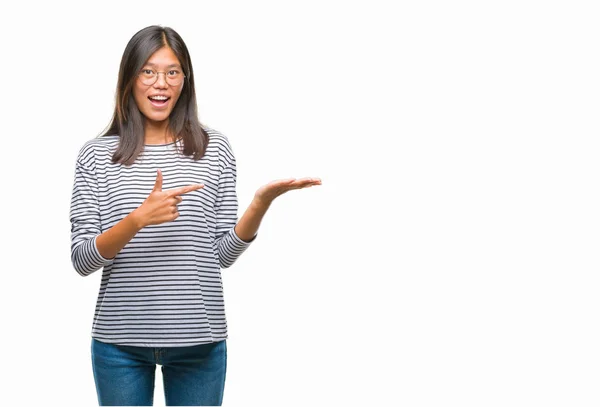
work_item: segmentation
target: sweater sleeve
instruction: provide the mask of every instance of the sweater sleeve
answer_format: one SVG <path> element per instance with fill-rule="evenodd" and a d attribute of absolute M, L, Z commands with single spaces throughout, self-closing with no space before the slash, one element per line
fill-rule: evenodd
<path fill-rule="evenodd" d="M 112 261 L 112 259 L 104 258 L 99 252 L 96 245 L 96 237 L 101 234 L 101 220 L 98 199 L 98 186 L 96 176 L 90 164 L 85 162 L 85 158 L 90 156 L 93 152 L 82 150 L 76 163 L 70 210 L 71 232 L 71 259 L 74 269 L 82 276 L 89 275 Z"/>
<path fill-rule="evenodd" d="M 229 151 L 229 159 L 220 176 L 218 186 L 218 193 L 215 206 L 217 220 L 216 221 L 215 244 L 220 266 L 223 269 L 231 266 L 237 259 L 250 245 L 256 239 L 257 234 L 254 235 L 251 240 L 247 242 L 241 239 L 235 232 L 235 226 L 238 220 L 237 214 L 238 208 L 238 204 L 236 190 L 236 161 L 231 151 Z"/>

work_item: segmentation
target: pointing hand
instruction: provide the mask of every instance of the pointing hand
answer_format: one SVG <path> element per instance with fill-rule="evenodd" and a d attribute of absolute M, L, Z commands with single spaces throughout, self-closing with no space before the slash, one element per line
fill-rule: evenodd
<path fill-rule="evenodd" d="M 176 205 L 182 201 L 181 195 L 204 187 L 204 184 L 195 184 L 173 189 L 162 191 L 162 184 L 163 180 L 162 173 L 159 169 L 153 190 L 142 204 L 135 211 L 141 227 L 159 224 L 166 222 L 175 220 L 179 215 Z"/>

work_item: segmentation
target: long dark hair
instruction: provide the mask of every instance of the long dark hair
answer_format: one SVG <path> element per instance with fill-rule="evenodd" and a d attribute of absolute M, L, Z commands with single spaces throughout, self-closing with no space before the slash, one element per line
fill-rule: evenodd
<path fill-rule="evenodd" d="M 173 141 L 182 137 L 183 145 L 183 155 L 192 156 L 194 160 L 199 160 L 204 156 L 208 143 L 208 135 L 199 121 L 192 64 L 188 50 L 183 40 L 178 33 L 171 28 L 153 25 L 139 31 L 129 40 L 122 57 L 118 77 L 115 108 L 111 122 L 106 131 L 98 137 L 119 134 L 119 144 L 112 158 L 112 162 L 127 165 L 131 165 L 144 148 L 144 130 L 146 118 L 138 108 L 133 95 L 132 90 L 140 70 L 153 53 L 166 46 L 170 48 L 177 57 L 181 65 L 185 76 L 184 83 L 180 96 L 169 116 L 169 130 L 174 136 Z"/>

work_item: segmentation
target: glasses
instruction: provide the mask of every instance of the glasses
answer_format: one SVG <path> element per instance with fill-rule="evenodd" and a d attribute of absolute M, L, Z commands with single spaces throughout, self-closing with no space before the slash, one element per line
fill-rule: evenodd
<path fill-rule="evenodd" d="M 165 75 L 165 79 L 168 84 L 172 86 L 177 86 L 181 84 L 185 77 L 183 73 L 177 70 L 171 70 L 167 72 L 158 72 L 151 69 L 142 69 L 138 75 L 141 81 L 145 85 L 153 85 L 157 80 L 158 74 L 162 73 Z"/>

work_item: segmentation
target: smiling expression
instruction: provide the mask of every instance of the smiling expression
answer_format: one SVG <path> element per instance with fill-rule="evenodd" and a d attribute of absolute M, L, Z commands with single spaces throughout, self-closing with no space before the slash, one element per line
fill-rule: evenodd
<path fill-rule="evenodd" d="M 140 78 L 136 78 L 133 90 L 134 98 L 138 108 L 147 119 L 154 122 L 161 122 L 168 119 L 171 112 L 176 104 L 184 85 L 184 81 L 175 87 L 166 82 L 166 74 L 170 71 L 176 70 L 183 73 L 180 63 L 174 52 L 166 46 L 153 53 L 142 68 L 141 72 L 146 69 L 151 69 L 157 72 L 164 72 L 165 74 L 159 74 L 155 83 L 151 85 L 145 85 Z M 166 102 L 158 99 L 165 99 L 166 96 Z"/>

